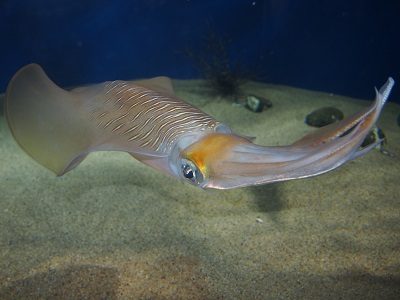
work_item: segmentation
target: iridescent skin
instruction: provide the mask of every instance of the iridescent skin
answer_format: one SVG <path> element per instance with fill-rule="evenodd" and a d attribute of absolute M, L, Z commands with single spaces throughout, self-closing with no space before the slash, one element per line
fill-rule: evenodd
<path fill-rule="evenodd" d="M 315 176 L 336 168 L 346 162 L 366 153 L 377 145 L 380 141 L 360 150 L 362 142 L 376 122 L 394 84 L 392 77 L 380 89 L 373 104 L 358 113 L 343 120 L 312 132 L 291 145 L 275 147 L 266 147 L 254 144 L 250 139 L 232 133 L 231 129 L 203 112 L 176 97 L 170 79 L 162 77 L 139 81 L 112 81 L 67 91 L 55 85 L 38 65 L 32 64 L 21 69 L 12 79 L 6 92 L 5 114 L 12 133 L 19 145 L 35 160 L 58 175 L 62 175 L 74 168 L 91 152 L 108 150 L 129 152 L 135 158 L 164 173 L 181 179 L 202 188 L 226 189 Z"/>

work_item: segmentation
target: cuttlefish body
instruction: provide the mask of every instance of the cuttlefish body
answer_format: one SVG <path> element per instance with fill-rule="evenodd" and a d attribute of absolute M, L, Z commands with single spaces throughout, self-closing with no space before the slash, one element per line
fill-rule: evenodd
<path fill-rule="evenodd" d="M 291 145 L 275 147 L 267 147 L 254 144 L 251 140 L 233 133 L 230 128 L 201 111 L 176 97 L 170 79 L 162 77 L 139 81 L 112 81 L 67 91 L 58 87 L 46 75 L 40 66 L 31 63 L 18 71 L 11 81 L 7 90 L 5 108 L 6 117 L 13 136 L 24 151 L 39 163 L 57 174 L 62 175 L 77 166 L 90 152 L 108 150 L 128 152 L 137 159 L 165 173 L 182 179 L 202 188 L 226 189 L 314 176 L 331 170 L 354 158 L 364 154 L 377 145 L 380 141 L 361 149 L 360 145 L 375 123 L 394 84 L 393 78 L 389 78 L 385 85 L 376 93 L 375 103 L 360 112 L 339 122 L 329 125 L 307 135 Z"/>

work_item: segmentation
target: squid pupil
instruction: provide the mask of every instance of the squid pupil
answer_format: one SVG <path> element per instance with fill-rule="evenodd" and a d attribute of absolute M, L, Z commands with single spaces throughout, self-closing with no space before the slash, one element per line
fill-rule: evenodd
<path fill-rule="evenodd" d="M 201 173 L 195 165 L 191 161 L 184 159 L 182 159 L 181 164 L 181 176 L 188 180 L 192 183 L 198 185 L 202 183 L 203 181 L 203 177 Z"/>
<path fill-rule="evenodd" d="M 184 168 L 184 174 L 185 178 L 192 179 L 194 178 L 194 174 L 191 168 L 189 167 L 191 166 L 185 165 Z"/>

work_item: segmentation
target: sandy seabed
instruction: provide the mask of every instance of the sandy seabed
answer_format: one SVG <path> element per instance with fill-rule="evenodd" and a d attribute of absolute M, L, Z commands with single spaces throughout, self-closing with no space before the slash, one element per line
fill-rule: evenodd
<path fill-rule="evenodd" d="M 393 156 L 385 155 L 376 150 L 329 173 L 313 178 L 225 191 L 209 190 L 205 191 L 165 176 L 138 162 L 126 153 L 108 152 L 93 153 L 76 169 L 58 178 L 29 158 L 15 143 L 7 127 L 4 116 L 0 114 L 0 299 L 399 299 L 400 291 L 400 129 L 395 122 L 400 106 L 388 102 L 378 124 L 383 130 L 388 140 L 386 148 Z M 178 96 L 197 106 L 217 119 L 231 126 L 237 133 L 257 137 L 257 143 L 265 145 L 282 145 L 291 143 L 313 129 L 304 124 L 304 116 L 315 108 L 334 105 L 348 115 L 370 104 L 365 101 L 282 86 L 249 83 L 244 86 L 245 92 L 266 97 L 273 102 L 273 108 L 257 114 L 233 105 L 228 100 L 215 98 L 201 81 L 174 81 Z"/>

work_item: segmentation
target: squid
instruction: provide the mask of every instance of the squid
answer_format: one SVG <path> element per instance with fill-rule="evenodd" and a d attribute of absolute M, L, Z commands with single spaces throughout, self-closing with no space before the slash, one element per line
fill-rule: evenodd
<path fill-rule="evenodd" d="M 130 81 L 108 81 L 103 83 L 66 90 L 59 87 L 51 81 L 39 65 L 30 63 L 16 73 L 7 87 L 5 105 L 5 115 L 12 135 L 21 148 L 38 163 L 60 176 L 76 167 L 90 153 L 96 151 L 126 151 L 136 159 L 167 175 L 173 176 L 201 188 L 227 189 L 264 184 L 314 176 L 333 170 L 347 162 L 365 154 L 379 144 L 379 140 L 361 149 L 360 145 L 377 120 L 394 84 L 394 80 L 390 77 L 378 92 L 375 88 L 376 96 L 374 103 L 359 112 L 340 121 L 313 131 L 289 146 L 263 146 L 253 143 L 252 139 L 235 133 L 229 127 L 193 106 L 176 97 L 170 78 L 158 77 L 146 80 Z"/>

